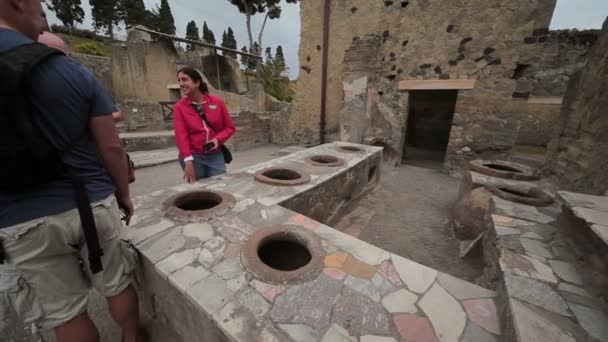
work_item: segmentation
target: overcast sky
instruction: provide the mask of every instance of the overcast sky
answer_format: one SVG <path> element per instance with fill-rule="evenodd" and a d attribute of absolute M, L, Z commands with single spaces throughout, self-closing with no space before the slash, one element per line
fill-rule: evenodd
<path fill-rule="evenodd" d="M 238 12 L 238 9 L 226 0 L 168 0 L 175 20 L 177 35 L 184 36 L 187 23 L 192 19 L 196 22 L 202 36 L 202 28 L 204 20 L 214 33 L 219 45 L 221 42 L 222 32 L 230 26 L 234 30 L 239 50 L 248 42 L 244 15 Z M 263 45 L 273 47 L 273 55 L 277 45 L 282 45 L 287 63 L 290 69 L 290 77 L 294 80 L 297 76 L 299 67 L 298 58 L 299 34 L 300 29 L 299 4 L 288 4 L 283 1 L 282 5 L 283 11 L 280 19 L 268 21 L 263 38 Z M 551 25 L 551 29 L 567 29 L 572 28 L 585 29 L 600 28 L 604 20 L 608 15 L 608 0 L 558 0 L 556 8 Z M 262 23 L 263 16 L 255 14 L 252 18 L 252 29 L 255 41 Z M 86 16 L 85 21 L 81 27 L 91 28 L 91 21 L 89 0 L 81 0 Z M 151 9 L 161 2 L 159 0 L 144 0 L 147 8 Z M 49 23 L 60 23 L 56 18 L 53 13 L 49 11 Z"/>

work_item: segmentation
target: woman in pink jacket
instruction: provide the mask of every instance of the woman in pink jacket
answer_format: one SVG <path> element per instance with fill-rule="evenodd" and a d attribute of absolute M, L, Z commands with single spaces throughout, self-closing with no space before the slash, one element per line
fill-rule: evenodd
<path fill-rule="evenodd" d="M 179 84 L 184 97 L 175 104 L 173 117 L 176 142 L 180 153 L 179 160 L 184 170 L 184 179 L 189 183 L 201 179 L 225 173 L 226 167 L 221 147 L 235 132 L 235 127 L 224 102 L 220 97 L 210 94 L 207 85 L 203 80 L 199 72 L 195 68 L 185 67 L 178 71 L 177 75 Z"/>

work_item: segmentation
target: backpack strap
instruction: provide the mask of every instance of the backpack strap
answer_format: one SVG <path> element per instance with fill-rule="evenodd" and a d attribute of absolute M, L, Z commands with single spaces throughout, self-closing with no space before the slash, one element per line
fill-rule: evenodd
<path fill-rule="evenodd" d="M 4 62 L 14 70 L 21 70 L 26 77 L 25 85 L 29 85 L 31 80 L 31 75 L 34 68 L 47 59 L 56 55 L 65 55 L 64 53 L 58 50 L 39 43 L 34 42 L 34 43 L 23 44 L 16 47 L 1 54 L 0 55 Z"/>
<path fill-rule="evenodd" d="M 0 57 L 9 62 L 12 62 L 15 67 L 22 66 L 24 71 L 30 71 L 37 65 L 47 58 L 56 55 L 64 55 L 64 53 L 58 50 L 39 43 L 34 42 L 32 43 L 24 44 L 20 45 L 1 54 Z"/>
<path fill-rule="evenodd" d="M 17 100 L 16 105 L 21 105 L 17 102 L 28 100 L 22 95 L 28 93 L 28 88 L 32 81 L 32 72 L 35 67 L 52 56 L 64 54 L 60 51 L 38 43 L 31 43 L 18 46 L 1 54 L 0 55 L 3 67 L 11 71 L 7 76 L 3 75 L 3 80 L 4 85 L 0 87 L 3 91 L 13 95 Z M 13 113 L 17 108 L 3 108 L 7 115 L 6 119 L 12 124 L 16 126 L 18 131 L 23 133 L 28 139 L 27 145 L 29 146 L 28 150 L 36 156 L 44 156 L 54 152 L 44 147 L 48 146 L 45 137 L 40 134 L 34 122 L 30 111 L 27 111 L 28 118 L 16 118 Z M 10 150 L 2 151 L 10 154 Z"/>

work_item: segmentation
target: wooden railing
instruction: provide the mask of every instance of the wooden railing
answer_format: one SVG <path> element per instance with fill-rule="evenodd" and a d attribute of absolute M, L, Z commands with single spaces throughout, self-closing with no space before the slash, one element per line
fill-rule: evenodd
<path fill-rule="evenodd" d="M 174 101 L 159 101 L 158 103 L 160 104 L 162 112 L 163 120 L 166 121 L 171 121 L 173 118 L 173 109 L 176 102 Z"/>

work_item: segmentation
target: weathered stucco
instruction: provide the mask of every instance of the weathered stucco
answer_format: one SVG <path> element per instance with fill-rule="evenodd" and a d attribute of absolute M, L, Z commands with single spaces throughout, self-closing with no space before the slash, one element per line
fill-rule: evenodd
<path fill-rule="evenodd" d="M 473 90 L 459 90 L 445 163 L 448 169 L 459 169 L 468 159 L 507 156 L 512 146 L 517 142 L 522 120 L 539 124 L 556 123 L 555 118 L 545 115 L 546 111 L 555 113 L 554 108 L 532 109 L 543 114 L 540 118 L 529 117 L 529 96 L 560 96 L 571 74 L 583 65 L 594 34 L 551 33 L 548 28 L 556 0 L 527 1 L 523 0 L 498 1 L 462 0 L 447 2 L 415 1 L 378 1 L 336 0 L 331 3 L 327 106 L 327 139 L 338 137 L 343 140 L 380 144 L 399 157 L 403 154 L 407 121 L 409 93 L 397 90 L 400 80 L 476 79 Z M 300 69 L 296 99 L 291 109 L 281 120 L 286 142 L 309 143 L 319 142 L 322 54 L 323 0 L 301 2 L 301 22 Z M 545 145 L 549 133 L 543 133 L 543 138 L 531 143 Z M 526 141 L 529 134 L 525 133 L 521 140 Z"/>
<path fill-rule="evenodd" d="M 608 162 L 608 19 L 604 24 L 604 28 L 601 36 L 591 52 L 588 63 L 569 85 L 561 112 L 559 132 L 551 144 L 546 169 L 547 173 L 554 175 L 561 188 L 569 190 L 595 194 L 603 194 L 608 188 L 608 178 L 605 168 Z"/>

